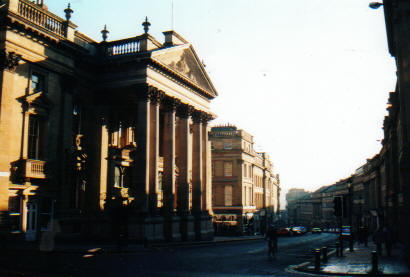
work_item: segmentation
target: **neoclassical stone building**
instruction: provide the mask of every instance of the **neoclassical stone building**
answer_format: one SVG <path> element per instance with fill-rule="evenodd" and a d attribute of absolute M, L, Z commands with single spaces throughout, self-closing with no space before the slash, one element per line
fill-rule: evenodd
<path fill-rule="evenodd" d="M 208 138 L 208 122 L 215 117 L 210 108 L 210 102 L 218 94 L 191 44 L 174 31 L 164 32 L 165 40 L 163 44 L 149 34 L 149 23 L 146 18 L 142 35 L 115 41 L 107 41 L 108 29 L 102 31 L 103 41 L 98 42 L 77 31 L 77 26 L 70 20 L 72 12 L 70 6 L 65 10 L 66 18 L 62 19 L 49 11 L 42 0 L 2 0 L 0 42 L 1 47 L 0 96 L 0 222 L 2 230 L 22 234 L 27 240 L 35 240 L 57 218 L 62 228 L 62 235 L 85 235 L 95 237 L 110 237 L 114 234 L 125 234 L 136 240 L 171 240 L 210 239 L 213 233 L 211 222 L 211 156 Z"/>

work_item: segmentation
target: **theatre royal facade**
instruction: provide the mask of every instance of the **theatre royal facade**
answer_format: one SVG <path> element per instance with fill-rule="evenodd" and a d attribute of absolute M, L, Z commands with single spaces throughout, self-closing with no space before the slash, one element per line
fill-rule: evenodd
<path fill-rule="evenodd" d="M 98 42 L 79 32 L 76 25 L 70 20 L 73 11 L 68 5 L 64 19 L 49 11 L 43 0 L 1 0 L 0 44 L 1 48 L 0 97 L 0 227 L 2 232 L 14 233 L 28 240 L 35 240 L 57 220 L 61 228 L 61 236 L 76 237 L 108 238 L 119 232 L 136 241 L 143 241 L 210 239 L 213 234 L 211 219 L 211 159 L 208 122 L 216 116 L 210 111 L 210 101 L 218 95 L 192 45 L 174 31 L 164 32 L 164 42 L 159 42 L 148 33 L 150 24 L 146 18 L 140 35 L 116 41 L 108 41 L 108 29 L 102 28 L 102 41 Z"/>

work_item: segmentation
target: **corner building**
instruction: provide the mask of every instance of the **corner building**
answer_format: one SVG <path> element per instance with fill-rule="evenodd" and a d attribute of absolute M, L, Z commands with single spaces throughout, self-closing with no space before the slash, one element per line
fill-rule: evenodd
<path fill-rule="evenodd" d="M 255 232 L 264 232 L 267 224 L 276 220 L 279 210 L 280 184 L 279 175 L 274 173 L 273 165 L 267 153 L 261 152 L 255 152 L 254 147 L 253 136 L 243 130 L 239 130 L 234 126 L 226 125 L 228 126 L 217 126 L 211 128 L 210 137 L 212 144 L 212 188 L 214 218 L 214 222 L 217 233 L 234 233 Z"/>
<path fill-rule="evenodd" d="M 5 0 L 1 15 L 1 35 L 0 150 L 0 226 L 2 231 L 18 233 L 28 240 L 35 240 L 57 219 L 61 225 L 62 235 L 72 237 L 79 236 L 112 238 L 121 234 L 138 241 L 209 239 L 213 234 L 211 219 L 211 155 L 208 137 L 208 122 L 215 117 L 210 108 L 210 101 L 218 95 L 192 45 L 174 31 L 163 32 L 166 41 L 162 44 L 149 34 L 149 21 L 143 22 L 144 34 L 116 41 L 107 41 L 108 30 L 103 28 L 103 42 L 98 42 L 77 31 L 77 27 L 70 19 L 73 12 L 69 6 L 65 11 L 66 18 L 62 19 L 49 11 L 43 1 Z"/>

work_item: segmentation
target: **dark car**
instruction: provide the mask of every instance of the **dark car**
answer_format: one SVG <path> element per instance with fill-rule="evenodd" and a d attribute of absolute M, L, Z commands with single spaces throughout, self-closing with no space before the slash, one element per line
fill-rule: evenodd
<path fill-rule="evenodd" d="M 291 231 L 290 228 L 279 228 L 277 231 L 277 235 L 285 236 L 289 236 L 291 235 Z"/>

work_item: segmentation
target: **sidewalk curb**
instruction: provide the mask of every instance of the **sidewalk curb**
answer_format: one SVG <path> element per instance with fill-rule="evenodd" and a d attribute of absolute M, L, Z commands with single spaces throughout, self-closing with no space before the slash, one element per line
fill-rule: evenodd
<path fill-rule="evenodd" d="M 393 274 L 389 274 L 381 273 L 377 274 L 371 273 L 354 273 L 334 272 L 316 271 L 313 269 L 309 269 L 307 268 L 308 266 L 313 264 L 312 260 L 301 264 L 295 265 L 290 266 L 285 270 L 294 273 L 299 273 L 314 276 L 409 276 L 409 274 L 405 273 Z M 329 256 L 333 256 L 336 252 L 335 248 L 334 250 L 330 251 L 328 255 Z"/>

